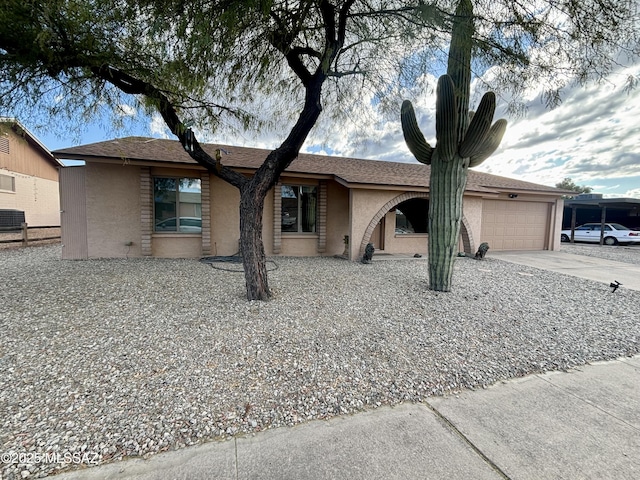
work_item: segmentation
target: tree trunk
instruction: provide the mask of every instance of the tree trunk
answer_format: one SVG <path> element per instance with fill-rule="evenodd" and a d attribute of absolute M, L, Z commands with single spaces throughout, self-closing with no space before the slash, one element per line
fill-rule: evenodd
<path fill-rule="evenodd" d="M 245 187 L 240 189 L 240 251 L 243 261 L 246 285 L 247 299 L 264 301 L 269 300 L 271 293 L 269 289 L 266 264 L 266 258 L 262 238 L 263 210 L 266 193 L 263 189 L 257 188 L 250 182 Z"/>
<path fill-rule="evenodd" d="M 428 245 L 430 290 L 447 292 L 451 290 L 453 266 L 457 251 L 462 213 L 463 195 L 467 179 L 467 170 L 464 166 L 464 160 L 457 155 L 452 159 L 440 159 L 436 150 L 431 165 L 429 203 L 429 234 Z"/>

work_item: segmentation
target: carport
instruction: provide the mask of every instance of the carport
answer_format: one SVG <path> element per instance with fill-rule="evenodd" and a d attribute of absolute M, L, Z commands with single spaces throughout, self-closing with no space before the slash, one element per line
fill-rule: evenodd
<path fill-rule="evenodd" d="M 630 198 L 603 198 L 602 194 L 581 194 L 574 198 L 565 201 L 563 220 L 563 229 L 571 229 L 571 241 L 573 244 L 574 238 L 574 231 L 576 227 L 585 223 L 591 223 L 600 222 L 603 228 L 605 223 L 619 223 L 633 229 L 640 229 L 640 199 Z M 603 229 L 601 235 L 600 244 L 603 245 Z"/>

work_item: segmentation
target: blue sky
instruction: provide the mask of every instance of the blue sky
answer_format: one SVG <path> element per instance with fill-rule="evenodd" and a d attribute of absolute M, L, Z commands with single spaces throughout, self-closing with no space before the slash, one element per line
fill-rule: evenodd
<path fill-rule="evenodd" d="M 505 113 L 505 103 L 499 103 L 496 118 L 507 118 L 509 125 L 501 146 L 495 154 L 478 167 L 478 171 L 549 185 L 554 185 L 569 176 L 578 184 L 592 187 L 594 193 L 601 193 L 607 197 L 640 197 L 640 87 L 628 92 L 624 91 L 625 82 L 630 74 L 640 78 L 640 64 L 620 69 L 603 83 L 574 87 L 563 91 L 563 104 L 553 109 L 547 109 L 536 91 L 528 92 L 526 117 L 511 117 Z M 415 162 L 404 143 L 399 118 L 389 119 L 380 117 L 371 121 L 361 120 L 358 125 L 341 124 L 328 140 L 311 136 L 302 150 L 314 153 L 328 153 L 343 156 L 405 162 Z M 27 120 L 20 119 L 50 150 L 111 139 L 117 136 L 140 135 L 170 138 L 160 118 L 138 117 L 131 111 L 132 115 L 124 130 L 118 131 L 105 127 L 103 121 L 86 127 L 83 132 L 71 134 L 54 134 L 29 125 Z M 433 93 L 426 93 L 418 98 L 411 98 L 421 127 L 428 141 L 435 144 L 435 97 Z M 225 144 L 274 149 L 284 137 L 266 131 L 240 138 L 221 135 L 201 140 Z"/>

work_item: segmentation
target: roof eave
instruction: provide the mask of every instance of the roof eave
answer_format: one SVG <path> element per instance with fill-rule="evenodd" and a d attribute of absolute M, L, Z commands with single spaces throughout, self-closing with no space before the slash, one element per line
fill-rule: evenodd
<path fill-rule="evenodd" d="M 18 119 L 10 117 L 0 118 L 0 123 L 6 123 L 12 125 L 11 129 L 17 134 L 21 136 L 21 132 L 24 133 L 24 137 L 27 141 L 30 144 L 37 150 L 51 163 L 57 168 L 64 168 L 64 166 L 43 143 L 22 124 Z"/>

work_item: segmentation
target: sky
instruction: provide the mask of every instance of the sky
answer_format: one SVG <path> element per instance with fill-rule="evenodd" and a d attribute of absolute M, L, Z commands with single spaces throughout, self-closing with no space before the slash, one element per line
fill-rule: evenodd
<path fill-rule="evenodd" d="M 547 108 L 536 90 L 526 93 L 526 115 L 517 117 L 506 115 L 506 103 L 499 99 L 495 118 L 506 118 L 508 122 L 507 130 L 499 149 L 475 170 L 507 177 L 552 186 L 569 176 L 578 185 L 591 187 L 594 193 L 603 194 L 605 198 L 622 197 L 640 198 L 640 86 L 628 92 L 623 89 L 629 74 L 640 79 L 640 63 L 622 69 L 608 77 L 604 83 L 572 87 L 563 91 L 562 104 L 552 109 Z M 359 158 L 404 162 L 416 162 L 404 143 L 399 117 L 392 119 L 379 118 L 359 124 L 357 129 L 349 124 L 341 124 L 327 142 L 311 137 L 305 144 L 302 151 Z M 136 111 L 128 111 L 134 120 L 125 131 L 117 132 L 100 122 L 87 126 L 83 133 L 66 136 L 32 128 L 27 122 L 23 122 L 50 150 L 107 140 L 120 136 L 136 135 L 171 138 L 160 118 L 136 117 Z M 422 97 L 410 99 L 414 105 L 419 124 L 427 140 L 433 146 L 435 142 L 435 93 L 425 91 Z M 273 149 L 285 138 L 265 131 L 255 135 L 229 138 L 222 135 L 201 140 L 215 143 Z"/>

